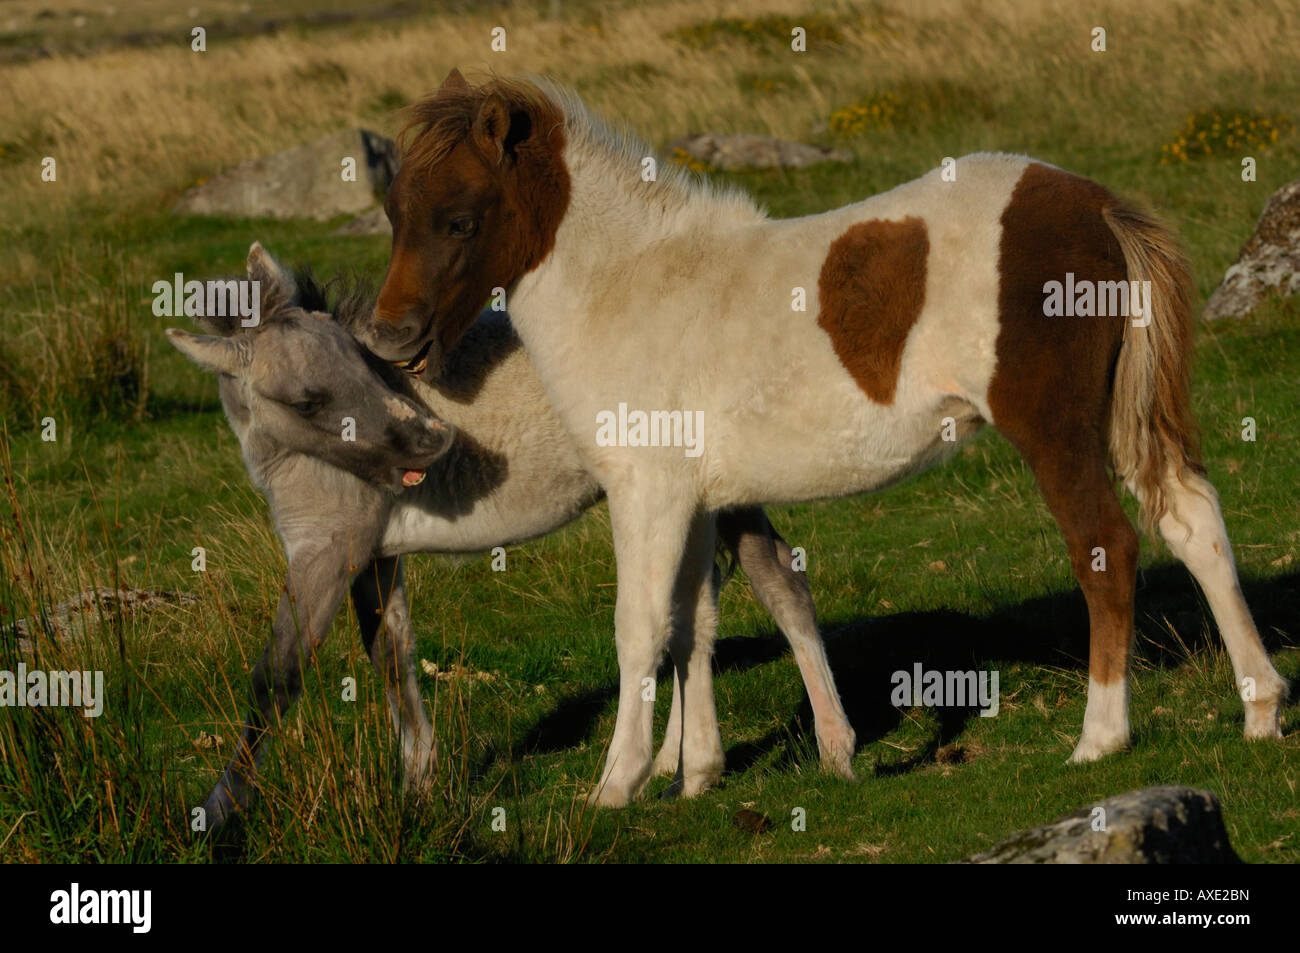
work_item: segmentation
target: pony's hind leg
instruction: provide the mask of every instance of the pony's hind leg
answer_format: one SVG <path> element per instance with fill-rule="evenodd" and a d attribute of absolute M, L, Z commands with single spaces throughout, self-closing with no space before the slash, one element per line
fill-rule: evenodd
<path fill-rule="evenodd" d="M 1129 713 L 1129 677 L 1134 629 L 1134 609 L 1139 537 L 1124 513 L 1099 451 L 1094 460 L 1075 475 L 1056 461 L 1035 471 L 1039 484 L 1065 536 L 1073 569 L 1085 596 L 1090 621 L 1089 683 L 1082 735 L 1070 758 L 1074 762 L 1087 762 L 1127 747 L 1130 740 Z"/>
<path fill-rule="evenodd" d="M 414 665 L 414 645 L 411 633 L 411 620 L 404 584 L 404 561 L 397 556 L 377 559 L 364 568 L 353 583 L 351 593 L 365 648 L 384 684 L 392 723 L 401 743 L 404 768 L 404 787 L 421 791 L 428 786 L 436 769 L 437 753 L 433 728 L 420 693 Z"/>
<path fill-rule="evenodd" d="M 1124 748 L 1129 745 L 1128 680 L 1133 638 L 1135 586 L 1139 547 L 1138 535 L 1124 513 L 1108 474 L 1101 437 L 1092 428 L 1068 428 L 1054 432 L 1051 439 L 1031 443 L 1009 434 L 1027 460 L 1047 504 L 1065 537 L 1072 568 L 1085 596 L 1090 620 L 1089 683 L 1082 735 L 1070 758 L 1074 762 L 1087 762 Z"/>
<path fill-rule="evenodd" d="M 1249 738 L 1281 738 L 1280 711 L 1288 692 L 1288 684 L 1272 667 L 1242 593 L 1216 490 L 1203 475 L 1188 472 L 1180 480 L 1171 474 L 1163 483 L 1166 511 L 1157 525 L 1172 553 L 1185 564 L 1204 592 L 1231 659 L 1237 687 L 1245 708 L 1245 735 Z"/>

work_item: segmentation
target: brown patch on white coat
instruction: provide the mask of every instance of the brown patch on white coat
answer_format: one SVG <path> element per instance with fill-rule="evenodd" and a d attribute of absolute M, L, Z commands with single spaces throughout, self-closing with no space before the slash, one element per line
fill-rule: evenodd
<path fill-rule="evenodd" d="M 907 337 L 923 310 L 929 242 L 924 222 L 910 216 L 901 222 L 869 221 L 853 225 L 832 243 L 819 277 L 820 311 L 817 324 L 831 337 L 838 358 L 868 397 L 880 404 L 892 404 Z"/>

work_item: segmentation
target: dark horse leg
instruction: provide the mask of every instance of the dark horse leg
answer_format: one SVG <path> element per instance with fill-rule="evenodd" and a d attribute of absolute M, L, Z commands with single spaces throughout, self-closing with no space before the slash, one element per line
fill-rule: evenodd
<path fill-rule="evenodd" d="M 365 647 L 385 687 L 392 721 L 402 746 L 404 766 L 404 784 L 408 789 L 423 790 L 432 779 L 437 758 L 433 727 L 426 711 L 414 665 L 414 643 L 411 632 L 411 618 L 404 585 L 404 560 L 399 557 L 385 557 L 374 561 L 359 573 L 352 585 L 351 594 Z"/>
<path fill-rule="evenodd" d="M 355 572 L 345 545 L 299 546 L 291 553 L 286 583 L 273 628 L 273 634 L 252 674 L 251 703 L 235 755 L 204 804 L 208 832 L 216 833 L 237 812 L 247 807 L 249 793 L 264 753 L 264 742 L 270 727 L 301 694 L 304 659 L 309 663 L 327 634 Z"/>

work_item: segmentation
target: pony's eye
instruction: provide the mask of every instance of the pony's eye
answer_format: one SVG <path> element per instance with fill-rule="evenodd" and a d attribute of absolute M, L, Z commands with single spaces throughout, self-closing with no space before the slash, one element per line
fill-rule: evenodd
<path fill-rule="evenodd" d="M 473 235 L 476 229 L 477 222 L 470 216 L 462 216 L 451 220 L 448 227 L 448 235 L 455 237 L 469 237 Z"/>
<path fill-rule="evenodd" d="M 323 405 L 323 401 L 316 399 L 307 399 L 290 403 L 290 405 L 295 411 L 304 416 L 310 416 L 318 411 Z"/>

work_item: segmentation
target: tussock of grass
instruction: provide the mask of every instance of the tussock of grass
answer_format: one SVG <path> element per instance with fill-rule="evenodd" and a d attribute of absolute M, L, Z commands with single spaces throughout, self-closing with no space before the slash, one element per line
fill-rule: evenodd
<path fill-rule="evenodd" d="M 107 283 L 81 272 L 74 263 L 64 261 L 55 266 L 55 280 L 34 290 L 34 307 L 30 312 L 9 315 L 11 330 L 26 325 L 24 330 L 0 338 L 0 407 L 15 424 L 21 421 L 34 425 L 48 417 L 63 423 L 109 418 L 141 421 L 149 395 L 149 343 L 139 331 L 139 295 L 121 271 Z"/>

